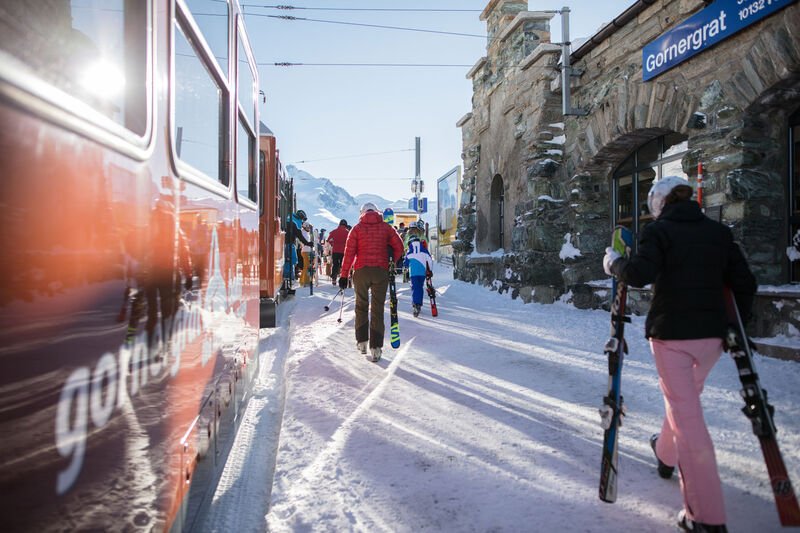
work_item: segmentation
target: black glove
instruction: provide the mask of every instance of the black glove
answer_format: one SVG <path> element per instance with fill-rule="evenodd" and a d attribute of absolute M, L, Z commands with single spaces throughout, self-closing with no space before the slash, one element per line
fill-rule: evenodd
<path fill-rule="evenodd" d="M 432 279 L 432 271 L 430 270 L 426 270 L 426 279 L 428 279 L 428 280 Z"/>
<path fill-rule="evenodd" d="M 346 277 L 340 277 L 338 281 L 338 285 L 341 290 L 343 290 L 347 289 L 348 285 L 348 278 Z"/>

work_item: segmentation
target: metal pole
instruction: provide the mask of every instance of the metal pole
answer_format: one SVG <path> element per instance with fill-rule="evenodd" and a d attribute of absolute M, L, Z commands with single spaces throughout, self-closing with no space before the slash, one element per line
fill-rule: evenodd
<path fill-rule="evenodd" d="M 562 79 L 562 112 L 564 116 L 569 115 L 571 110 L 570 88 L 570 78 L 571 74 L 570 57 L 569 17 L 570 9 L 566 5 L 561 11 L 562 35 L 562 69 L 561 73 Z"/>
<path fill-rule="evenodd" d="M 415 137 L 416 164 L 415 177 L 416 181 L 420 179 L 420 158 L 421 154 L 420 145 L 420 137 Z"/>
<path fill-rule="evenodd" d="M 415 199 L 416 211 L 419 212 L 420 210 L 421 182 L 420 176 L 421 170 L 421 162 L 420 164 L 421 156 L 421 141 L 420 137 L 415 137 L 415 149 L 416 157 L 415 176 L 413 182 L 413 187 Z"/>

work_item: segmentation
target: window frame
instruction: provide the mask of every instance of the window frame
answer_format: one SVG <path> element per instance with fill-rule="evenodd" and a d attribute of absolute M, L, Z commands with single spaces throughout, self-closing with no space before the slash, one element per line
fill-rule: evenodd
<path fill-rule="evenodd" d="M 155 18 L 152 0 L 146 0 L 144 7 L 145 34 L 144 69 L 144 112 L 146 117 L 143 132 L 139 134 L 105 115 L 93 106 L 55 86 L 28 68 L 27 64 L 18 58 L 0 50 L 0 96 L 8 99 L 25 111 L 46 121 L 98 142 L 111 149 L 140 161 L 148 160 L 154 152 L 156 121 L 154 112 L 155 90 L 153 81 L 155 64 L 154 58 Z"/>
<path fill-rule="evenodd" d="M 793 223 L 793 219 L 800 220 L 800 170 L 796 162 L 800 161 L 800 108 L 789 116 L 787 123 L 788 135 L 788 145 L 787 156 L 788 160 L 787 171 L 787 196 L 786 207 L 787 211 L 786 238 L 787 249 L 793 246 L 792 241 L 795 232 L 800 231 L 800 221 Z M 800 284 L 800 261 L 790 261 L 787 255 L 788 269 L 788 283 L 793 284 Z M 797 206 L 793 205 L 797 196 Z"/>
<path fill-rule="evenodd" d="M 229 29 L 228 50 L 228 72 L 224 73 L 198 26 L 194 20 L 188 7 L 183 0 L 176 0 L 172 4 L 174 11 L 169 23 L 170 92 L 169 103 L 169 125 L 170 149 L 173 169 L 179 178 L 219 194 L 226 199 L 232 198 L 234 183 L 232 156 L 231 88 L 228 81 L 230 73 L 230 27 L 232 19 L 232 7 L 227 0 Z M 175 129 L 176 121 L 175 113 L 176 109 L 176 25 L 181 25 L 184 34 L 200 60 L 222 92 L 221 114 L 220 121 L 222 128 L 220 132 L 222 155 L 220 162 L 220 169 L 225 171 L 227 178 L 227 184 L 220 180 L 210 176 L 178 157 L 176 133 Z"/>
<path fill-rule="evenodd" d="M 260 172 L 258 152 L 258 136 L 256 132 L 256 124 L 258 120 L 258 105 L 257 101 L 258 71 L 252 53 L 251 47 L 241 14 L 237 14 L 234 37 L 231 42 L 235 58 L 232 78 L 235 82 L 236 94 L 235 105 L 237 121 L 235 129 L 236 133 L 234 154 L 238 154 L 239 142 L 239 121 L 243 121 L 245 128 L 252 137 L 253 146 L 249 156 L 249 161 L 251 165 L 249 179 L 255 178 L 255 185 L 257 189 L 255 193 L 255 200 L 248 197 L 243 197 L 239 194 L 238 173 L 238 157 L 234 157 L 234 170 L 233 175 L 237 181 L 234 187 L 238 203 L 257 210 L 258 206 L 258 200 L 262 187 L 258 178 Z M 249 110 L 244 109 L 240 97 L 241 90 L 239 72 L 241 60 L 239 56 L 240 44 L 246 55 L 246 61 L 251 73 L 253 85 L 252 90 L 253 109 Z M 251 118 L 255 122 L 251 124 Z"/>
<path fill-rule="evenodd" d="M 689 151 L 688 144 L 685 150 L 664 156 L 671 148 L 688 141 L 688 136 L 671 132 L 648 140 L 636 147 L 615 169 L 611 175 L 612 200 L 611 205 L 611 228 L 621 225 L 630 229 L 634 237 L 634 248 L 638 247 L 638 238 L 645 225 L 655 219 L 648 213 L 641 215 L 639 201 L 641 194 L 639 185 L 644 180 L 640 180 L 640 173 L 649 169 L 656 169 L 654 181 L 663 178 L 663 168 L 670 163 L 682 160 Z M 619 183 L 620 179 L 631 177 L 631 197 L 633 202 L 631 216 L 624 218 L 618 218 L 620 203 L 620 190 Z M 654 160 L 640 161 L 640 151 L 655 141 L 658 141 L 658 157 Z M 667 147 L 665 141 L 669 135 L 677 135 L 682 139 L 677 143 Z M 632 158 L 632 165 L 627 165 Z"/>

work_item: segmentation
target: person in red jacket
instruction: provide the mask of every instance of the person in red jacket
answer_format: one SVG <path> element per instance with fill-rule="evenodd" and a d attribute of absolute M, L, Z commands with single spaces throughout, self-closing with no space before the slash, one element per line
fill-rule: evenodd
<path fill-rule="evenodd" d="M 339 275 L 344 255 L 345 247 L 349 232 L 347 220 L 343 219 L 339 221 L 339 226 L 329 234 L 327 242 L 331 244 L 332 250 L 332 264 L 331 279 L 335 281 Z"/>
<path fill-rule="evenodd" d="M 384 315 L 384 306 L 389 280 L 388 271 L 389 261 L 401 263 L 403 252 L 403 244 L 396 230 L 383 220 L 382 216 L 375 204 L 369 202 L 362 205 L 360 219 L 350 232 L 346 242 L 339 285 L 343 290 L 347 288 L 349 268 L 354 267 L 353 284 L 356 297 L 355 310 L 355 333 L 358 349 L 366 355 L 368 344 L 370 349 L 367 359 L 376 363 L 380 358 L 385 334 Z"/>

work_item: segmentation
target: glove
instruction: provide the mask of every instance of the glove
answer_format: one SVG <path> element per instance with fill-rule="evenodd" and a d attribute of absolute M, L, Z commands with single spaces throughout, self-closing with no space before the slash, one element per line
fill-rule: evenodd
<path fill-rule="evenodd" d="M 343 290 L 347 289 L 348 285 L 348 278 L 346 277 L 340 277 L 338 281 L 338 285 L 341 290 Z"/>
<path fill-rule="evenodd" d="M 603 266 L 604 270 L 609 276 L 613 276 L 612 267 L 613 264 L 616 260 L 621 258 L 621 254 L 610 247 L 606 247 L 606 253 L 603 259 Z"/>
<path fill-rule="evenodd" d="M 428 279 L 428 280 L 432 279 L 432 271 L 430 270 L 426 270 L 426 279 Z"/>

